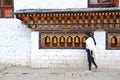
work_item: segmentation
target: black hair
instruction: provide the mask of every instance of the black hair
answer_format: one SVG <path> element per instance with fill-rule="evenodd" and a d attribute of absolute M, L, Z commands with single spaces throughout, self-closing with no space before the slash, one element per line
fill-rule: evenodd
<path fill-rule="evenodd" d="M 91 33 L 90 32 L 86 32 L 87 37 L 88 36 L 91 36 Z"/>

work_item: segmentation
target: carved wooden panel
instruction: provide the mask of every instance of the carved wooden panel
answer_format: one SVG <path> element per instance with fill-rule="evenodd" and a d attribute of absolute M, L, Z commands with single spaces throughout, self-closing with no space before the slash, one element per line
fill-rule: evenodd
<path fill-rule="evenodd" d="M 87 38 L 87 35 L 86 37 L 85 33 L 75 34 L 71 34 L 73 33 L 69 34 L 64 34 L 66 33 L 61 34 L 57 34 L 49 33 L 50 34 L 46 33 L 42 33 L 40 39 L 40 47 L 43 48 L 85 48 L 86 43 L 85 42 Z"/>
<path fill-rule="evenodd" d="M 120 33 L 115 32 L 117 33 L 114 32 L 111 32 L 109 34 L 108 32 L 108 37 L 107 41 L 108 39 L 107 44 L 108 42 L 107 48 L 112 49 L 120 49 Z"/>

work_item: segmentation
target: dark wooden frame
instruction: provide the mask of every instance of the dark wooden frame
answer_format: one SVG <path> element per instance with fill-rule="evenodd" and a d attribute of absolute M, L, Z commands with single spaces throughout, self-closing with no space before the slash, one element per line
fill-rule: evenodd
<path fill-rule="evenodd" d="M 114 0 L 110 0 L 110 2 L 103 2 L 102 0 L 98 0 L 98 3 L 92 3 L 91 0 L 88 0 L 88 7 L 91 8 L 98 8 L 103 7 L 104 8 L 111 7 L 115 7 L 116 6 L 114 2 Z"/>
<path fill-rule="evenodd" d="M 120 30 L 113 30 L 115 31 L 111 30 L 110 31 L 106 31 L 106 49 L 111 50 L 120 50 L 120 41 L 118 42 L 117 42 L 116 46 L 112 47 L 111 43 L 109 43 L 109 39 L 110 39 L 108 35 L 111 34 L 115 35 L 116 34 L 118 35 L 114 37 L 118 37 L 119 39 L 120 34 Z"/>
<path fill-rule="evenodd" d="M 12 0 L 12 4 L 10 5 L 5 5 L 5 0 L 0 0 L 0 18 L 13 18 L 15 16 L 13 15 L 14 9 L 14 0 Z M 10 8 L 12 11 L 11 15 L 12 13 L 12 16 L 6 17 L 5 14 L 5 10 L 6 8 Z"/>

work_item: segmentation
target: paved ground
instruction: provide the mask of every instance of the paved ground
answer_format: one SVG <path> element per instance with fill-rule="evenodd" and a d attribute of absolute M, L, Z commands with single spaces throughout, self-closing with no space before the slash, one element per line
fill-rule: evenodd
<path fill-rule="evenodd" d="M 0 67 L 0 80 L 120 80 L 120 70 L 100 69 L 94 70 L 96 69 L 92 69 L 92 72 L 89 72 L 84 69 L 32 69 L 28 67 L 13 66 L 9 67 L 3 66 L 4 67 Z"/>

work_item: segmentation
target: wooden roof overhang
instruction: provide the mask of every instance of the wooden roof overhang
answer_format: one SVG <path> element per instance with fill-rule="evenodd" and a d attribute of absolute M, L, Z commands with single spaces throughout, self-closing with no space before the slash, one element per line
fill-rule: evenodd
<path fill-rule="evenodd" d="M 27 9 L 19 10 L 15 12 L 16 18 L 20 19 L 20 20 L 30 28 L 33 30 L 68 30 L 66 29 L 71 30 L 119 30 L 120 28 L 120 8 L 81 8 L 77 9 L 71 8 L 73 9 Z"/>

